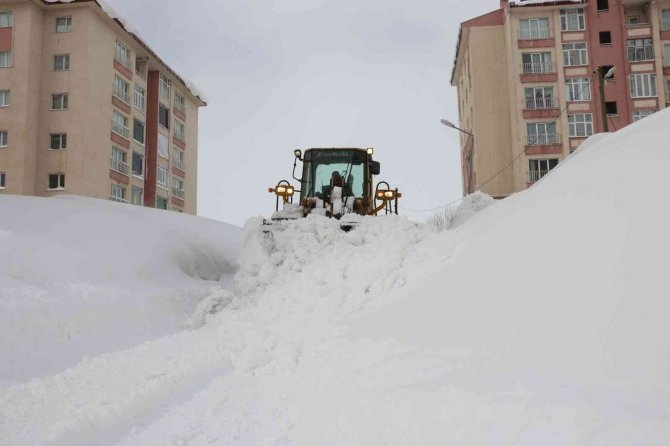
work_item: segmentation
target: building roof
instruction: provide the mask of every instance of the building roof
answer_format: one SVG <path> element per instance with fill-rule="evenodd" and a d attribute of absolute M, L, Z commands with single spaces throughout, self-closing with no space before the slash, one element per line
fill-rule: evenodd
<path fill-rule="evenodd" d="M 104 0 L 40 0 L 44 5 L 79 3 L 87 3 L 94 2 L 105 14 L 119 25 L 138 43 L 158 61 L 163 65 L 189 90 L 191 94 L 202 102 L 202 105 L 207 105 L 207 99 L 204 93 L 194 85 L 194 83 L 179 74 L 161 59 L 149 46 L 142 38 L 134 27 L 129 23 L 127 19 L 118 13 Z"/>

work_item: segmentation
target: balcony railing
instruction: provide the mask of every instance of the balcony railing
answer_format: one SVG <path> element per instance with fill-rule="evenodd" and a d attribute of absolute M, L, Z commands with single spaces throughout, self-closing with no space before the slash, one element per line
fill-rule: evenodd
<path fill-rule="evenodd" d="M 185 165 L 184 161 L 177 158 L 173 158 L 172 162 L 174 167 L 178 168 L 182 170 L 185 170 Z"/>
<path fill-rule="evenodd" d="M 173 196 L 174 196 L 183 200 L 185 197 L 185 192 L 183 189 L 179 189 L 173 186 L 172 191 Z"/>
<path fill-rule="evenodd" d="M 130 139 L 130 129 L 122 124 L 112 119 L 111 124 L 112 131 L 127 139 Z"/>
<path fill-rule="evenodd" d="M 665 31 L 666 31 L 670 30 L 670 19 L 663 19 L 662 22 L 662 30 Z"/>
<path fill-rule="evenodd" d="M 522 40 L 545 39 L 552 38 L 551 33 L 549 29 L 544 29 L 521 29 L 519 32 L 519 38 Z"/>
<path fill-rule="evenodd" d="M 530 183 L 534 183 L 538 181 L 550 171 L 547 170 L 530 170 L 532 171 L 528 171 L 528 182 Z"/>
<path fill-rule="evenodd" d="M 110 161 L 111 161 L 111 168 L 114 170 L 126 175 L 128 175 L 129 167 L 130 166 L 126 163 L 112 158 Z"/>
<path fill-rule="evenodd" d="M 527 145 L 531 146 L 538 145 L 553 145 L 560 144 L 560 136 L 557 134 L 539 134 L 535 135 L 527 135 Z"/>
<path fill-rule="evenodd" d="M 554 68 L 553 63 L 548 61 L 549 62 L 535 63 L 526 63 L 522 64 L 522 74 L 539 74 L 554 73 Z"/>
<path fill-rule="evenodd" d="M 109 198 L 112 201 L 123 203 L 128 203 L 128 200 L 127 200 L 123 198 L 112 195 L 110 195 Z"/>
<path fill-rule="evenodd" d="M 526 110 L 547 109 L 553 109 L 558 108 L 557 100 L 553 97 L 547 97 L 543 98 L 528 98 L 523 101 L 524 107 Z"/>

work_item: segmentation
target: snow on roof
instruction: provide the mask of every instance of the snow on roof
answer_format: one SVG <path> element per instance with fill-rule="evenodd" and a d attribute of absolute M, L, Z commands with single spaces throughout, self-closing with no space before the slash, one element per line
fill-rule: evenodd
<path fill-rule="evenodd" d="M 539 5 L 545 4 L 568 3 L 583 3 L 583 0 L 510 0 L 509 4 L 512 6 L 520 6 Z"/>
<path fill-rule="evenodd" d="M 88 0 L 91 1 L 95 1 L 107 16 L 116 21 L 121 25 L 124 30 L 135 38 L 162 63 L 171 70 L 172 70 L 176 77 L 184 84 L 191 94 L 201 100 L 206 105 L 208 100 L 202 90 L 196 87 L 192 81 L 179 74 L 160 59 L 153 51 L 135 28 L 130 24 L 129 20 L 110 6 L 106 0 Z M 52 4 L 59 3 L 67 4 L 75 2 L 77 0 L 42 0 L 46 3 Z"/>

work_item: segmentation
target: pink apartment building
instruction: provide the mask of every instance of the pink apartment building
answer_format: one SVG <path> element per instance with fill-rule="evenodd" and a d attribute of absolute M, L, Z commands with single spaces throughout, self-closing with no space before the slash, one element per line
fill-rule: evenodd
<path fill-rule="evenodd" d="M 612 132 L 667 106 L 670 98 L 670 0 L 577 0 L 551 1 L 529 0 L 501 0 L 499 9 L 461 24 L 451 83 L 458 88 L 460 127 L 473 135 L 461 134 L 463 187 L 465 193 L 479 188 L 493 196 L 501 198 L 530 186 L 576 149 L 585 138 L 603 130 L 603 113 Z M 613 77 L 604 88 L 605 113 L 603 112 L 596 71 L 598 67 L 615 68 Z"/>
<path fill-rule="evenodd" d="M 198 108 L 206 105 L 199 93 L 164 62 L 105 5 L 95 0 L 0 0 L 0 200 L 3 193 L 26 195 L 49 196 L 64 194 L 87 196 L 195 214 L 197 210 L 197 190 Z"/>

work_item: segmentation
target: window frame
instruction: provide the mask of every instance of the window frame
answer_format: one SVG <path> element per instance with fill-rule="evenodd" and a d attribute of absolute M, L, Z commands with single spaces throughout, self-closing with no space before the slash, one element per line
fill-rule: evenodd
<path fill-rule="evenodd" d="M 9 147 L 8 140 L 8 130 L 0 130 L 0 148 L 4 149 L 5 148 Z"/>
<path fill-rule="evenodd" d="M 52 98 L 51 111 L 61 111 L 69 109 L 69 93 L 56 93 L 52 94 Z M 55 107 L 57 99 L 60 99 L 60 107 Z"/>
<path fill-rule="evenodd" d="M 128 126 L 129 119 L 126 115 L 114 109 L 113 111 L 112 124 L 112 132 L 116 133 L 126 139 L 131 139 L 130 130 Z M 120 130 L 116 127 L 117 125 L 121 127 Z M 120 116 L 121 120 L 118 119 Z"/>
<path fill-rule="evenodd" d="M 170 111 L 169 107 L 165 107 L 163 104 L 159 104 L 159 116 L 158 122 L 159 120 L 159 125 L 166 129 L 170 130 Z M 165 123 L 162 122 L 162 116 L 161 112 L 165 109 L 166 116 Z"/>
<path fill-rule="evenodd" d="M 569 137 L 574 138 L 583 138 L 588 137 L 593 135 L 593 113 L 574 113 L 567 115 L 569 135 Z M 578 131 L 582 127 L 583 132 Z"/>
<path fill-rule="evenodd" d="M 554 87 L 552 86 L 533 86 L 524 88 L 524 109 L 529 110 L 544 110 L 554 108 L 556 109 Z M 532 93 L 530 96 L 528 92 Z"/>
<path fill-rule="evenodd" d="M 632 122 L 636 122 L 649 116 L 650 116 L 656 112 L 657 110 L 648 109 L 645 109 L 641 110 L 634 110 L 632 114 Z"/>
<path fill-rule="evenodd" d="M 146 113 L 146 89 L 139 85 L 135 83 L 133 104 L 135 108 L 143 113 Z M 140 103 L 141 107 L 137 105 Z M 138 98 L 142 98 L 139 101 Z"/>
<path fill-rule="evenodd" d="M 654 47 L 654 43 L 652 38 L 639 38 L 635 39 L 626 39 L 626 54 L 628 62 L 646 62 L 655 60 Z M 642 58 L 638 58 L 639 50 L 642 50 Z M 637 45 L 640 41 L 643 45 Z"/>
<path fill-rule="evenodd" d="M 592 99 L 590 78 L 586 77 L 577 77 L 573 78 L 565 78 L 565 84 L 566 102 L 588 102 Z M 585 95 L 584 91 L 584 83 L 588 88 Z M 574 95 L 574 94 L 577 90 L 580 95 Z"/>
<path fill-rule="evenodd" d="M 3 56 L 4 60 L 3 64 L 0 64 L 0 68 L 11 68 L 13 65 L 13 61 L 12 52 L 11 50 L 9 51 L 2 51 L 0 52 L 0 56 Z"/>
<path fill-rule="evenodd" d="M 127 203 L 126 194 L 126 188 L 122 185 L 115 183 L 111 183 L 110 194 L 110 200 L 116 202 Z M 119 191 L 121 192 L 120 196 L 114 193 L 118 191 Z"/>
<path fill-rule="evenodd" d="M 629 75 L 629 91 L 631 98 L 649 98 L 658 97 L 658 94 L 656 82 L 657 81 L 655 73 L 636 73 Z M 642 94 L 637 90 L 642 89 Z"/>
<path fill-rule="evenodd" d="M 666 31 L 670 30 L 670 9 L 662 9 L 661 12 L 661 30 Z"/>
<path fill-rule="evenodd" d="M 127 175 L 128 173 L 127 152 L 121 148 L 113 144 L 112 148 L 110 162 L 111 169 L 122 174 Z"/>
<path fill-rule="evenodd" d="M 7 25 L 2 26 L 2 20 L 0 20 L 0 29 L 14 28 L 14 15 L 13 11 L 0 11 L 0 17 L 4 16 L 2 15 L 8 16 Z"/>
<path fill-rule="evenodd" d="M 66 150 L 67 148 L 67 133 L 52 133 L 54 134 L 50 134 L 50 137 L 49 150 Z M 55 142 L 54 137 L 58 137 L 58 147 L 53 147 L 54 140 Z"/>
<path fill-rule="evenodd" d="M 171 99 L 171 81 L 166 75 L 161 73 L 159 76 L 159 97 L 165 100 L 169 103 Z"/>
<path fill-rule="evenodd" d="M 118 40 L 116 40 L 115 47 L 114 56 L 114 60 L 120 64 L 127 69 L 132 71 L 132 52 L 128 47 Z"/>
<path fill-rule="evenodd" d="M 143 206 L 144 204 L 144 190 L 143 188 L 138 186 L 132 185 L 131 188 L 130 204 L 138 206 Z M 135 202 L 136 191 L 139 191 L 139 202 Z"/>
<path fill-rule="evenodd" d="M 169 190 L 169 180 L 168 176 L 169 170 L 168 168 L 161 165 L 157 165 L 157 173 L 156 182 L 157 186 L 167 191 Z M 164 178 L 164 182 L 160 182 L 162 178 Z"/>
<path fill-rule="evenodd" d="M 584 31 L 586 28 L 586 17 L 585 13 L 584 8 L 572 8 L 568 9 L 561 9 L 560 12 L 561 32 L 569 32 Z M 577 28 L 573 29 L 570 27 L 571 23 L 569 22 L 572 20 L 576 20 Z"/>
<path fill-rule="evenodd" d="M 551 51 L 536 51 L 534 52 L 526 52 L 522 53 L 522 70 L 523 74 L 538 74 L 553 73 L 553 63 Z M 525 69 L 530 65 L 530 70 Z M 527 58 L 530 61 L 526 61 Z M 539 61 L 535 60 L 539 58 Z"/>
<path fill-rule="evenodd" d="M 527 145 L 551 145 L 558 144 L 558 129 L 555 121 L 546 121 L 541 122 L 526 122 L 527 140 Z M 549 130 L 553 128 L 553 133 Z M 531 128 L 535 130 L 531 132 Z"/>
<path fill-rule="evenodd" d="M 547 39 L 552 37 L 551 36 L 550 22 L 548 17 L 536 17 L 534 18 L 520 19 L 519 30 L 519 35 L 520 39 L 525 40 Z M 546 29 L 539 25 L 543 24 L 546 23 Z M 524 23 L 527 23 L 527 28 L 524 28 Z M 524 31 L 528 33 L 524 36 Z"/>
<path fill-rule="evenodd" d="M 71 54 L 68 53 L 64 54 L 58 54 L 54 55 L 54 63 L 53 70 L 57 72 L 64 71 L 70 71 L 70 55 Z M 58 65 L 58 58 L 62 58 L 66 62 L 66 66 L 60 67 Z"/>
<path fill-rule="evenodd" d="M 181 123 L 178 119 L 174 118 L 174 126 L 173 133 L 176 139 L 180 141 L 185 143 L 186 141 L 185 128 L 185 124 Z"/>
<path fill-rule="evenodd" d="M 179 92 L 180 91 L 175 91 L 174 104 L 174 109 L 184 114 L 186 113 L 186 97 Z"/>
<path fill-rule="evenodd" d="M 72 16 L 63 16 L 61 17 L 56 17 L 55 32 L 58 33 L 67 33 L 72 31 L 73 24 L 73 20 Z M 64 29 L 60 29 L 59 26 L 59 21 L 61 20 L 65 20 L 65 25 Z"/>
<path fill-rule="evenodd" d="M 133 151 L 131 163 L 131 172 L 133 176 L 144 179 L 145 174 L 145 155 L 137 151 Z M 135 170 L 136 164 L 134 160 L 139 159 L 141 169 L 141 173 L 136 173 L 136 168 Z"/>
<path fill-rule="evenodd" d="M 0 190 L 5 190 L 6 188 L 6 172 L 0 172 Z"/>
<path fill-rule="evenodd" d="M 175 147 L 173 150 L 172 165 L 177 168 L 183 171 L 185 170 L 185 152 Z"/>
<path fill-rule="evenodd" d="M 133 126 L 132 137 L 134 141 L 142 146 L 144 146 L 146 141 L 146 123 L 134 117 L 133 118 Z M 136 125 L 137 123 L 141 124 L 142 127 L 142 131 L 141 140 L 137 139 L 136 136 L 136 130 L 137 126 Z"/>
<path fill-rule="evenodd" d="M 115 73 L 115 77 L 113 87 L 113 95 L 120 100 L 126 104 L 130 106 L 130 84 L 124 79 Z M 122 91 L 118 91 L 120 87 Z"/>
<path fill-rule="evenodd" d="M 0 108 L 4 108 L 12 106 L 11 105 L 11 90 L 7 89 L 5 90 L 0 90 L 0 98 L 2 98 L 2 100 L 0 100 Z"/>
<path fill-rule="evenodd" d="M 588 46 L 586 42 L 571 42 L 562 44 L 563 60 L 564 66 L 585 66 L 589 65 Z M 575 54 L 578 56 L 580 63 L 574 63 Z M 575 48 L 575 45 L 583 45 L 583 48 Z M 572 45 L 572 48 L 565 48 Z"/>
<path fill-rule="evenodd" d="M 65 190 L 65 174 L 63 173 L 56 173 L 54 174 L 48 174 L 48 186 L 47 190 L 50 191 L 58 191 Z M 56 180 L 58 186 L 54 188 L 51 187 L 51 181 L 52 177 L 57 177 Z"/>

